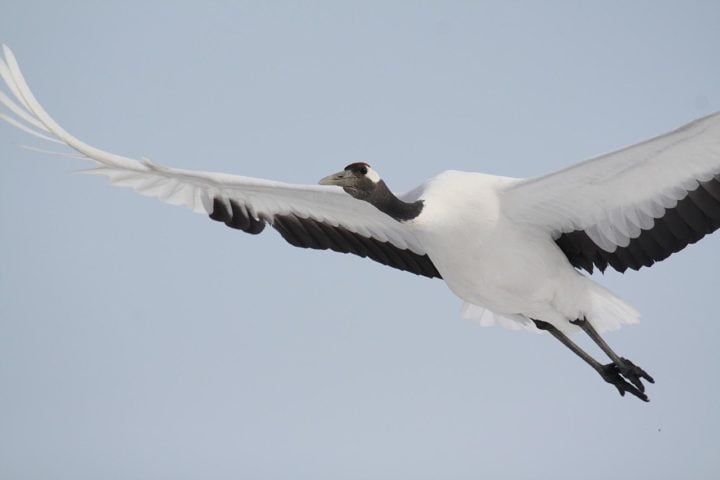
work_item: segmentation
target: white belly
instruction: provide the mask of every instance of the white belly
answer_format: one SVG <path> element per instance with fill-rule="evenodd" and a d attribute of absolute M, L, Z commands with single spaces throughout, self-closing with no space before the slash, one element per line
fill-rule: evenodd
<path fill-rule="evenodd" d="M 497 313 L 520 314 L 526 315 L 546 308 L 557 294 L 560 281 L 579 276 L 569 264 L 557 247 L 547 242 L 540 242 L 509 235 L 501 228 L 480 237 L 477 232 L 445 232 L 444 238 L 435 238 L 427 244 L 444 246 L 440 248 L 429 248 L 428 253 L 451 290 L 462 299 L 470 303 L 484 306 Z"/>

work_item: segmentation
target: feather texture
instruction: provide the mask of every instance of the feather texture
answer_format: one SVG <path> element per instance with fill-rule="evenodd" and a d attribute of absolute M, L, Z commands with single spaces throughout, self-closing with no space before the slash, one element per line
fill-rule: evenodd
<path fill-rule="evenodd" d="M 404 228 L 396 221 L 365 202 L 356 200 L 337 187 L 312 185 L 298 185 L 241 176 L 170 168 L 146 159 L 141 161 L 111 153 L 89 145 L 70 134 L 49 116 L 31 92 L 10 49 L 4 46 L 5 61 L 0 60 L 0 75 L 6 83 L 15 100 L 4 94 L 0 95 L 0 101 L 15 117 L 0 113 L 0 118 L 40 139 L 69 146 L 79 153 L 48 152 L 53 154 L 86 159 L 94 162 L 96 166 L 81 173 L 106 176 L 113 185 L 132 189 L 142 195 L 159 199 L 173 205 L 180 205 L 250 233 L 259 233 L 267 222 L 273 224 L 286 240 L 290 238 L 286 225 L 290 218 L 315 227 L 342 231 L 372 246 L 363 249 L 337 248 L 328 244 L 327 249 L 357 254 L 400 269 L 427 276 L 439 276 L 412 232 Z M 299 246 L 317 248 L 321 245 L 290 241 Z M 413 260 L 421 264 L 412 267 Z"/>
<path fill-rule="evenodd" d="M 690 123 L 674 131 L 639 144 L 590 160 L 542 177 L 521 181 L 503 193 L 503 209 L 510 218 L 540 227 L 552 235 L 575 266 L 592 272 L 593 264 L 602 270 L 609 265 L 620 271 L 652 265 L 717 229 L 720 204 L 709 192 L 717 191 L 720 185 L 720 112 Z"/>

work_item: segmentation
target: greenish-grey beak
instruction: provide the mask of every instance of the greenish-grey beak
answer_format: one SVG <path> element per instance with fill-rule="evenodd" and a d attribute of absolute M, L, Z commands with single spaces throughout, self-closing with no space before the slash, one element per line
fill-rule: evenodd
<path fill-rule="evenodd" d="M 341 171 L 325 177 L 320 180 L 319 183 L 321 185 L 332 185 L 339 186 L 343 187 L 348 186 L 349 183 L 355 180 L 355 176 L 349 171 Z"/>

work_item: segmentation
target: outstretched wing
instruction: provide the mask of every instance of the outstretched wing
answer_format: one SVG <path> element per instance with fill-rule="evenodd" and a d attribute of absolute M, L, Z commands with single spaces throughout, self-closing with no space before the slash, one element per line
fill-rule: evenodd
<path fill-rule="evenodd" d="M 546 228 L 574 266 L 592 272 L 594 265 L 604 272 L 608 265 L 621 272 L 629 268 L 636 270 L 662 260 L 720 228 L 720 112 L 697 120 L 669 133 L 621 150 L 595 158 L 548 175 L 519 182 L 504 192 L 503 209 L 512 219 Z"/>
<path fill-rule="evenodd" d="M 95 161 L 95 167 L 86 172 L 107 176 L 114 185 L 129 187 L 143 195 L 157 198 L 174 205 L 183 205 L 231 227 L 253 234 L 260 233 L 268 223 L 291 244 L 299 247 L 331 250 L 359 255 L 398 269 L 429 277 L 440 277 L 435 267 L 413 234 L 401 224 L 367 203 L 353 198 L 338 187 L 313 185 L 297 185 L 219 173 L 201 172 L 166 167 L 146 160 L 140 161 L 104 151 L 89 145 L 69 134 L 48 115 L 32 94 L 11 51 L 4 45 L 5 62 L 0 58 L 0 73 L 15 101 L 0 91 L 0 102 L 6 106 L 9 114 L 0 113 L 3 120 L 43 140 L 69 146 L 77 152 L 63 155 Z"/>

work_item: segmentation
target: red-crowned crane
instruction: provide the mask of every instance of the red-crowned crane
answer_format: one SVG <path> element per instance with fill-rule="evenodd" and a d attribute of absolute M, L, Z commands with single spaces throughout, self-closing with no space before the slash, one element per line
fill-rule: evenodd
<path fill-rule="evenodd" d="M 465 303 L 462 315 L 487 325 L 496 324 L 509 328 L 547 331 L 584 360 L 623 395 L 627 392 L 647 402 L 643 380 L 654 382 L 644 370 L 614 352 L 598 333 L 637 322 L 639 314 L 634 308 L 579 271 L 641 269 L 662 260 L 720 227 L 720 113 L 704 117 L 669 133 L 538 178 L 521 179 L 447 170 L 406 194 L 396 195 L 367 163 L 352 163 L 339 173 L 322 178 L 319 186 L 290 184 L 226 174 L 174 169 L 145 160 L 139 161 L 94 148 L 69 134 L 47 114 L 32 94 L 11 51 L 4 46 L 5 61 L 0 60 L 0 73 L 14 99 L 0 91 L 0 101 L 8 110 L 0 118 L 41 139 L 71 147 L 75 152 L 61 154 L 89 160 L 96 166 L 88 172 L 109 177 L 113 185 L 125 186 L 175 205 L 183 205 L 236 229 L 258 235 L 268 224 L 293 246 L 355 254 L 410 273 L 443 280 Z M 566 334 L 584 330 L 612 360 L 604 365 L 580 349 Z"/>

